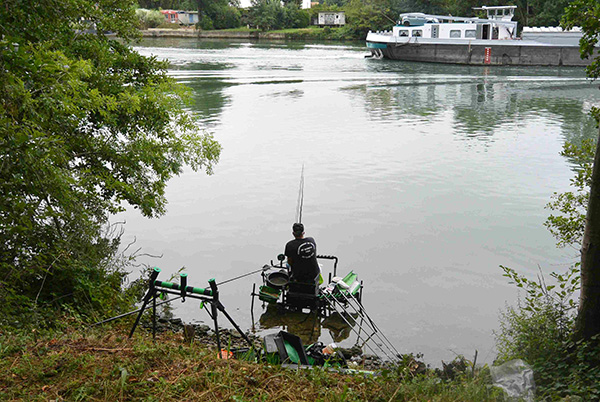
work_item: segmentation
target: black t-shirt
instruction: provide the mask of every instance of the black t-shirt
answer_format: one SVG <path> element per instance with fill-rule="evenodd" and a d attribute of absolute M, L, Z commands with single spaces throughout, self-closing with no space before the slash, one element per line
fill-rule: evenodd
<path fill-rule="evenodd" d="M 308 281 L 312 281 L 318 275 L 319 271 L 316 255 L 317 255 L 316 244 L 315 240 L 311 237 L 291 240 L 287 243 L 285 249 L 285 254 L 291 261 L 291 268 L 293 277 L 297 280 Z"/>

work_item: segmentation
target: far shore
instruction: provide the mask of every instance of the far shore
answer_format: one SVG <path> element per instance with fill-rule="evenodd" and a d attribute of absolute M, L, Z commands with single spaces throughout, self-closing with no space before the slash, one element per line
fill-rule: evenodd
<path fill-rule="evenodd" d="M 224 39 L 251 39 L 258 40 L 262 39 L 269 40 L 323 40 L 346 41 L 356 41 L 361 39 L 346 37 L 340 37 L 339 33 L 334 29 L 313 27 L 307 28 L 290 29 L 275 31 L 263 31 L 255 29 L 244 29 L 246 28 L 227 30 L 199 30 L 194 27 L 182 27 L 177 29 L 163 28 L 152 28 L 141 31 L 143 37 L 166 38 L 201 38 Z"/>
<path fill-rule="evenodd" d="M 218 30 L 198 30 L 194 28 L 168 29 L 153 28 L 141 31 L 144 37 L 173 37 L 188 38 L 192 37 L 203 38 L 243 39 L 286 39 L 286 34 L 278 32 L 263 32 L 256 30 L 240 31 Z"/>

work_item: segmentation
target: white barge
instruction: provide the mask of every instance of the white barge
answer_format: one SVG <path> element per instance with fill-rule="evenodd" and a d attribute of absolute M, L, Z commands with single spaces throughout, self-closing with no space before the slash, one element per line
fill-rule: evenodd
<path fill-rule="evenodd" d="M 578 40 L 581 36 L 581 32 L 553 32 L 553 35 L 533 35 L 535 29 L 524 29 L 531 39 L 523 33 L 523 39 L 517 37 L 517 21 L 512 21 L 516 6 L 484 6 L 474 9 L 487 11 L 487 18 L 442 16 L 417 13 L 401 14 L 398 22 L 391 31 L 369 32 L 366 39 L 367 46 L 373 57 L 398 60 L 477 65 L 569 66 L 586 66 L 591 62 L 580 57 Z"/>

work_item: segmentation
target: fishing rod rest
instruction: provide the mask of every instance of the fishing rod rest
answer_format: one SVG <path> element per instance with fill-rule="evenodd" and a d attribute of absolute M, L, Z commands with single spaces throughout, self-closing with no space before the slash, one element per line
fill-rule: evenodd
<path fill-rule="evenodd" d="M 187 274 L 185 273 L 181 273 L 180 276 L 180 293 L 182 298 L 182 302 L 185 302 L 186 291 L 187 285 Z"/>
<path fill-rule="evenodd" d="M 150 275 L 148 282 L 148 291 L 144 297 L 143 300 L 145 302 L 149 301 L 152 296 L 154 292 L 154 288 L 156 279 L 161 271 L 161 269 L 157 267 L 154 267 Z"/>
<path fill-rule="evenodd" d="M 150 276 L 148 292 L 144 298 L 136 320 L 129 334 L 129 338 L 131 338 L 141 318 L 148 303 L 152 300 L 153 338 L 155 337 L 156 329 L 156 298 L 159 293 L 164 293 L 177 295 L 177 298 L 185 299 L 185 297 L 189 297 L 202 300 L 210 303 L 212 315 L 209 311 L 209 313 L 214 323 L 214 328 L 218 350 L 221 351 L 221 344 L 218 321 L 218 311 L 222 313 L 246 341 L 254 351 L 256 356 L 258 355 L 253 343 L 235 322 L 225 309 L 219 299 L 219 294 L 215 278 L 208 280 L 210 289 L 187 286 L 187 274 L 183 273 L 180 276 L 180 284 L 160 281 L 156 279 L 161 270 L 155 266 Z"/>
<path fill-rule="evenodd" d="M 316 258 L 319 259 L 323 259 L 334 260 L 334 269 L 333 276 L 337 276 L 337 271 L 338 257 L 331 255 L 317 255 Z"/>
<path fill-rule="evenodd" d="M 183 279 L 181 285 L 179 284 L 170 282 L 155 280 L 154 282 L 154 286 L 169 289 L 175 290 L 179 290 L 182 297 L 186 297 L 183 295 L 184 293 L 188 296 L 191 294 L 195 294 L 207 296 L 212 296 L 212 290 L 203 288 L 188 286 L 183 287 Z M 185 292 L 182 290 L 185 289 Z"/>
<path fill-rule="evenodd" d="M 161 271 L 159 267 L 154 267 L 150 275 L 149 282 L 149 287 L 148 291 L 144 297 L 142 301 L 142 305 L 137 316 L 135 321 L 129 334 L 129 338 L 131 338 L 143 314 L 146 307 L 150 300 L 153 300 L 153 337 L 155 332 L 155 319 L 156 302 L 155 304 L 156 295 L 155 282 L 158 275 Z"/>

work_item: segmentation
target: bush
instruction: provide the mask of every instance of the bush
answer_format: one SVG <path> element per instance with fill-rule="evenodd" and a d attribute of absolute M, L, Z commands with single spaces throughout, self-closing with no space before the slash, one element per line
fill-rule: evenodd
<path fill-rule="evenodd" d="M 561 349 L 547 360 L 539 360 L 533 366 L 536 373 L 536 382 L 538 386 L 538 396 L 542 399 L 557 399 L 572 396 L 576 396 L 586 400 L 600 400 L 600 383 L 598 379 L 600 375 L 600 335 L 596 335 L 589 341 L 582 341 L 576 342 L 568 341 L 563 344 Z"/>
<path fill-rule="evenodd" d="M 551 273 L 557 285 L 547 285 L 541 272 L 537 281 L 528 280 L 508 267 L 502 267 L 506 275 L 518 288 L 525 290 L 525 299 L 520 299 L 516 307 L 508 307 L 500 315 L 500 330 L 495 334 L 498 353 L 496 364 L 515 359 L 523 359 L 533 367 L 538 397 L 545 399 L 557 399 L 569 396 L 578 396 L 586 400 L 598 400 L 600 396 L 600 385 L 597 381 L 600 375 L 600 343 L 598 337 L 589 342 L 571 342 L 577 305 L 572 295 L 579 289 L 579 266 L 574 266 L 564 274 Z"/>
<path fill-rule="evenodd" d="M 136 14 L 140 23 L 140 28 L 145 29 L 158 27 L 166 21 L 165 17 L 161 12 L 157 10 L 137 9 Z"/>
<path fill-rule="evenodd" d="M 198 27 L 203 30 L 213 30 L 214 28 L 213 22 L 211 18 L 205 15 L 199 20 L 198 25 Z"/>
<path fill-rule="evenodd" d="M 561 348 L 564 343 L 570 338 L 575 316 L 576 303 L 572 297 L 574 292 L 578 291 L 579 275 L 578 267 L 572 267 L 564 276 L 554 273 L 550 274 L 558 283 L 559 291 L 554 291 L 556 285 L 547 285 L 541 272 L 537 281 L 532 281 L 518 274 L 510 268 L 502 267 L 505 276 L 511 279 L 514 284 L 526 292 L 525 300 L 519 300 L 517 307 L 509 307 L 501 314 L 500 331 L 497 335 L 498 361 L 502 362 L 517 358 L 523 359 L 531 364 L 538 360 L 547 358 Z"/>
<path fill-rule="evenodd" d="M 218 8 L 212 18 L 213 25 L 214 29 L 223 29 L 236 28 L 241 26 L 241 13 L 238 8 L 228 6 L 223 8 Z"/>
<path fill-rule="evenodd" d="M 310 14 L 307 10 L 303 9 L 298 11 L 297 18 L 297 28 L 305 28 L 309 26 L 310 24 Z"/>
<path fill-rule="evenodd" d="M 100 234 L 94 244 L 72 240 L 60 259 L 56 259 L 41 278 L 20 275 L 20 286 L 0 286 L 0 299 L 4 300 L 0 308 L 0 327 L 29 328 L 49 328 L 62 325 L 60 321 L 63 314 L 79 321 L 87 322 L 99 320 L 129 311 L 140 300 L 145 289 L 148 269 L 144 269 L 142 277 L 130 283 L 128 279 L 132 268 L 136 267 L 135 254 L 129 255 L 119 251 L 120 239 L 122 231 L 117 232 L 115 226 L 110 226 L 108 232 Z"/>
<path fill-rule="evenodd" d="M 293 6 L 287 6 L 282 9 L 284 17 L 284 24 L 283 28 L 305 28 L 309 26 L 310 22 L 310 15 L 308 11 L 300 9 L 292 5 Z"/>

